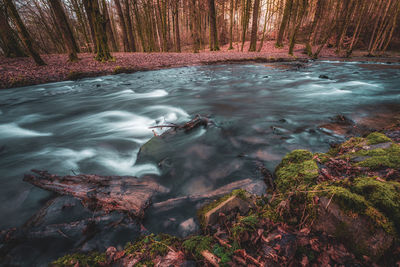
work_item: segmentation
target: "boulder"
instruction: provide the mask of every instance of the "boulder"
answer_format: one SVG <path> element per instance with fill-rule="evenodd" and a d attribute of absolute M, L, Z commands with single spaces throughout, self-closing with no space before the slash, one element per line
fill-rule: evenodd
<path fill-rule="evenodd" d="M 348 245 L 356 253 L 360 255 L 367 255 L 374 259 L 379 259 L 391 246 L 394 240 L 394 236 L 386 231 L 382 228 L 375 225 L 369 217 L 361 214 L 351 213 L 347 213 L 335 203 L 324 197 L 319 198 L 318 217 L 313 226 L 314 230 L 323 232 L 336 237 Z"/>

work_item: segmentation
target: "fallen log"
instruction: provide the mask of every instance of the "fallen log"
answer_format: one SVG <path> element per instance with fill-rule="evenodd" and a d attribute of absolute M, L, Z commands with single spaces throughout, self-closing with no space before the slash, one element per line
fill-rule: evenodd
<path fill-rule="evenodd" d="M 82 204 L 92 210 L 102 210 L 106 212 L 117 211 L 125 212 L 136 217 L 143 217 L 144 211 L 150 204 L 151 198 L 155 195 L 161 193 L 167 193 L 168 189 L 160 185 L 149 177 L 140 179 L 136 177 L 128 176 L 108 176 L 88 175 L 64 176 L 58 176 L 45 171 L 31 170 L 36 175 L 26 174 L 23 180 L 43 189 L 55 192 L 62 195 L 69 195 L 81 200 Z"/>

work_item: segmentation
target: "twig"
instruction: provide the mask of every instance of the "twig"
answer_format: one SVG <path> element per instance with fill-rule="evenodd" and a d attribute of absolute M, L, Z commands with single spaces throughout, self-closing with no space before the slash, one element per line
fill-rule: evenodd
<path fill-rule="evenodd" d="M 160 128 L 168 128 L 166 127 L 173 128 L 180 128 L 178 127 L 180 126 L 171 124 L 169 125 L 161 125 L 153 126 L 149 127 L 149 129 Z"/>
<path fill-rule="evenodd" d="M 326 210 L 328 208 L 335 194 L 336 193 L 333 193 L 325 208 Z"/>
<path fill-rule="evenodd" d="M 59 229 L 56 231 L 59 233 L 64 237 L 68 239 L 72 239 L 64 233 Z"/>

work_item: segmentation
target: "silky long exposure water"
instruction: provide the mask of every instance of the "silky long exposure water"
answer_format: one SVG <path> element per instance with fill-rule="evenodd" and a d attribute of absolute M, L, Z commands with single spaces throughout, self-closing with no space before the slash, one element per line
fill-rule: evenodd
<path fill-rule="evenodd" d="M 400 66 L 395 64 L 375 63 L 319 61 L 302 65 L 277 63 L 271 64 L 242 64 L 188 67 L 108 76 L 4 90 L 0 91 L 0 211 L 1 215 L 0 230 L 21 226 L 42 207 L 53 194 L 24 182 L 23 175 L 33 169 L 39 169 L 62 175 L 81 173 L 89 174 L 142 176 L 148 173 L 171 191 L 156 200 L 161 201 L 180 196 L 209 192 L 229 183 L 247 178 L 262 179 L 254 163 L 256 159 L 272 171 L 281 158 L 290 150 L 302 148 L 317 152 L 327 152 L 330 144 L 342 141 L 344 137 L 318 127 L 337 114 L 342 114 L 356 121 L 378 113 L 400 108 Z M 154 158 L 138 159 L 139 148 L 156 134 L 161 134 L 165 129 L 148 127 L 173 123 L 184 123 L 197 114 L 208 115 L 218 127 L 207 129 L 198 129 L 173 141 L 167 148 L 160 147 Z M 164 213 L 149 208 L 143 226 L 152 231 L 179 234 L 179 224 L 190 218 L 195 218 L 195 206 L 183 203 Z M 38 245 L 25 250 L 37 250 L 36 256 L 21 256 L 20 264 L 42 264 L 62 254 L 62 249 L 71 249 L 73 245 L 61 248 Z M 121 245 L 135 236 L 111 239 L 110 244 Z M 56 218 L 55 223 L 70 222 L 74 214 Z M 330 79 L 320 79 L 319 75 L 326 75 Z"/>

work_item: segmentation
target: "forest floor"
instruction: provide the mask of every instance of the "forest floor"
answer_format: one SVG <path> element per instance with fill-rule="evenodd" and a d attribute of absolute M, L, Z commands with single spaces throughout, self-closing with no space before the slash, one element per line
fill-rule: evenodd
<path fill-rule="evenodd" d="M 275 48 L 273 40 L 265 43 L 261 52 L 240 52 L 239 44 L 234 43 L 234 50 L 229 50 L 227 45 L 221 48 L 221 51 L 215 52 L 210 52 L 207 50 L 203 50 L 198 53 L 182 52 L 184 53 L 129 53 L 123 52 L 113 53 L 115 60 L 107 62 L 98 62 L 94 60 L 93 54 L 87 53 L 83 53 L 79 54 L 79 61 L 75 62 L 69 62 L 66 54 L 61 54 L 41 55 L 47 64 L 46 66 L 36 66 L 31 58 L 6 58 L 0 57 L 0 89 L 7 88 L 24 86 L 90 77 L 147 70 L 153 70 L 167 68 L 210 64 L 243 62 L 250 61 L 264 62 L 283 61 L 301 59 L 306 59 L 309 57 L 304 54 L 304 45 L 295 45 L 294 57 L 287 54 L 288 47 L 280 48 Z M 371 58 L 365 57 L 366 53 L 358 52 L 349 60 L 391 61 L 400 62 L 400 55 L 390 55 L 390 57 L 380 58 Z M 325 48 L 320 55 L 320 59 L 338 59 L 338 55 L 331 49 Z M 246 43 L 243 51 L 247 51 L 250 44 Z"/>

